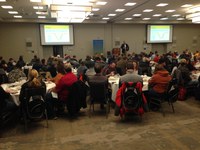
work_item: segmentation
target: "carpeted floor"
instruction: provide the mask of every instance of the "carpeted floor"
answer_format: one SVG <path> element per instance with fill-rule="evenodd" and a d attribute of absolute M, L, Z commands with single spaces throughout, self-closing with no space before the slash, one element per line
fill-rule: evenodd
<path fill-rule="evenodd" d="M 90 117 L 88 117 L 88 109 L 81 110 L 80 115 L 77 119 L 70 119 L 67 115 L 60 117 L 56 120 L 49 120 L 49 127 L 45 128 L 45 121 L 33 123 L 29 124 L 28 132 L 24 134 L 23 125 L 16 122 L 10 127 L 5 129 L 1 129 L 0 142 L 0 150 L 67 150 L 200 150 L 200 101 L 197 101 L 190 97 L 187 101 L 178 101 L 174 103 L 175 109 L 175 113 L 173 114 L 171 109 L 166 102 L 165 106 L 164 104 L 165 118 L 161 112 L 149 112 L 144 114 L 141 121 L 138 117 L 127 118 L 127 120 L 123 121 L 118 117 L 114 116 L 114 111 L 112 108 L 107 120 L 105 116 L 105 111 L 99 109 L 99 105 L 95 107 L 95 113 Z"/>

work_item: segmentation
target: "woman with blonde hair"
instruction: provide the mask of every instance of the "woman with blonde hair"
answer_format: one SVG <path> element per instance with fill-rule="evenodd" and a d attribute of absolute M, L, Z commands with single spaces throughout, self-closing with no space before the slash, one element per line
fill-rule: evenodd
<path fill-rule="evenodd" d="M 22 103 L 24 96 L 25 98 L 25 90 L 29 88 L 39 88 L 43 86 L 46 90 L 46 86 L 45 84 L 42 80 L 38 78 L 39 76 L 38 72 L 36 71 L 38 70 L 32 69 L 30 71 L 29 69 L 28 77 L 28 81 L 26 82 L 22 85 L 19 97 L 19 99 Z"/>

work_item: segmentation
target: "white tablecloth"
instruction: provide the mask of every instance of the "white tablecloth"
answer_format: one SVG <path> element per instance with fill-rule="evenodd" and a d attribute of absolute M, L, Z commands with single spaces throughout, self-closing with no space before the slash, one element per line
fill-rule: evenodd
<path fill-rule="evenodd" d="M 18 107 L 20 105 L 19 96 L 21 88 L 21 85 L 26 81 L 20 81 L 22 82 L 9 83 L 11 84 L 7 83 L 9 84 L 3 84 L 1 85 L 4 90 L 9 92 L 11 95 L 13 100 Z M 55 83 L 51 82 L 47 81 L 49 82 L 45 82 L 46 86 L 46 91 L 47 91 L 55 87 L 56 86 Z"/>

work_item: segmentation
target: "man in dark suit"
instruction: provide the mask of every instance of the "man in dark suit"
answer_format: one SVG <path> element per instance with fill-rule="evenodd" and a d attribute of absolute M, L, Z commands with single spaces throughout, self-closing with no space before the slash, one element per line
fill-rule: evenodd
<path fill-rule="evenodd" d="M 121 46 L 122 54 L 126 55 L 126 53 L 129 49 L 129 46 L 124 40 Z"/>

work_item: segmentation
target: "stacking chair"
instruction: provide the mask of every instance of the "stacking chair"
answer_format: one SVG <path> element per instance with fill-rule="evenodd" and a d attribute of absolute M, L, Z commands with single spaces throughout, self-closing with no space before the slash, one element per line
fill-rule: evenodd
<path fill-rule="evenodd" d="M 90 90 L 90 100 L 89 105 L 90 103 L 89 112 L 89 118 L 91 115 L 91 107 L 93 107 L 93 113 L 94 111 L 94 104 L 106 104 L 106 118 L 108 118 L 108 114 L 110 111 L 110 107 L 108 95 L 108 89 L 106 83 L 102 82 L 89 82 Z"/>
<path fill-rule="evenodd" d="M 41 120 L 44 116 L 46 120 L 46 127 L 48 127 L 48 123 L 47 112 L 45 101 L 46 87 L 44 86 L 41 87 L 33 88 L 29 88 L 25 89 L 25 95 L 23 101 L 21 101 L 21 111 L 24 123 L 24 128 L 26 132 L 27 130 L 27 124 L 28 120 L 32 121 L 36 121 Z"/>
<path fill-rule="evenodd" d="M 165 112 L 164 112 L 162 104 L 165 102 L 168 102 L 169 106 L 171 106 L 173 113 L 175 113 L 175 110 L 173 104 L 178 98 L 178 90 L 177 81 L 174 77 L 169 83 L 168 87 L 165 93 L 164 93 L 159 96 L 153 97 L 151 95 L 149 104 L 151 108 L 151 104 L 152 105 L 159 107 L 160 107 L 161 110 L 163 114 L 163 116 L 165 116 Z"/>

